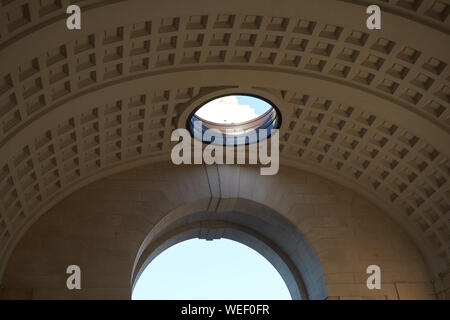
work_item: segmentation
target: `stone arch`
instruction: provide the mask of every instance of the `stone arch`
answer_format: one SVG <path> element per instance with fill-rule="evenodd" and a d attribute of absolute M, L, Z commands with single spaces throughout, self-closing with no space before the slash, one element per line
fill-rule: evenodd
<path fill-rule="evenodd" d="M 415 290 L 414 297 L 428 298 L 433 296 L 432 282 L 424 258 L 404 230 L 391 219 L 384 211 L 349 189 L 313 174 L 283 165 L 276 176 L 259 176 L 259 168 L 252 166 L 176 166 L 163 162 L 133 168 L 92 183 L 72 193 L 51 208 L 34 223 L 18 243 L 7 262 L 0 292 L 0 296 L 43 299 L 82 298 L 86 299 L 111 298 L 130 299 L 134 279 L 148 256 L 143 253 L 155 239 L 149 235 L 164 235 L 165 225 L 175 228 L 194 223 L 192 230 L 197 237 L 202 230 L 240 229 L 217 225 L 218 221 L 243 226 L 239 217 L 254 215 L 260 218 L 252 229 L 272 240 L 279 248 L 284 241 L 264 233 L 268 218 L 278 214 L 284 218 L 276 220 L 283 225 L 293 225 L 302 232 L 319 260 L 326 283 L 326 292 L 322 285 L 316 290 L 314 285 L 308 285 L 309 268 L 299 265 L 298 270 L 309 298 L 361 297 L 399 299 L 404 297 L 404 283 Z M 376 262 L 384 269 L 382 291 L 369 292 L 365 283 L 367 266 Z M 70 292 L 65 285 L 65 270 L 69 264 L 77 264 L 83 269 L 82 292 Z M 288 248 L 279 251 L 288 253 L 288 258 L 295 263 L 297 258 Z M 312 273 L 312 277 L 320 280 L 322 276 Z M 203 221 L 203 229 L 197 225 Z M 299 252 L 312 252 L 308 249 Z M 172 222 L 180 221 L 178 226 Z"/>
<path fill-rule="evenodd" d="M 176 210 L 170 213 L 153 228 L 140 247 L 134 264 L 131 281 L 133 289 L 143 271 L 156 256 L 171 246 L 183 241 L 194 238 L 201 238 L 209 240 L 224 238 L 237 241 L 254 249 L 268 260 L 280 274 L 285 282 L 293 299 L 323 299 L 327 298 L 325 279 L 320 262 L 314 250 L 299 229 L 288 220 L 273 209 L 250 200 L 240 198 L 233 199 L 234 209 L 228 212 L 204 211 L 199 203 L 187 205 L 190 210 Z"/>
<path fill-rule="evenodd" d="M 435 281 L 442 282 L 450 271 L 449 230 L 450 177 L 449 118 L 449 4 L 439 1 L 324 0 L 320 1 L 298 0 L 235 0 L 223 1 L 193 0 L 188 3 L 172 0 L 161 3 L 146 0 L 120 1 L 89 0 L 79 1 L 83 14 L 83 29 L 78 32 L 65 32 L 65 5 L 48 5 L 44 0 L 2 1 L 0 5 L 0 18 L 5 22 L 0 31 L 0 60 L 5 62 L 0 77 L 0 278 L 16 245 L 41 215 L 82 187 L 114 173 L 144 164 L 167 160 L 170 147 L 170 132 L 182 123 L 185 112 L 213 91 L 231 87 L 268 93 L 282 108 L 281 161 L 287 165 L 312 172 L 351 188 L 380 207 L 407 230 L 425 256 Z M 375 2 L 382 8 L 383 30 L 369 31 L 364 26 L 365 7 Z"/>

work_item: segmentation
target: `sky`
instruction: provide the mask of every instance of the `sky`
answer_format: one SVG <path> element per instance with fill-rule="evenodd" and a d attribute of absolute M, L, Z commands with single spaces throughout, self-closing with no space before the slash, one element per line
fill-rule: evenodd
<path fill-rule="evenodd" d="M 207 300 L 238 300 L 242 299 L 251 300 L 292 300 L 289 292 L 282 278 L 273 266 L 262 256 L 254 250 L 240 243 L 226 239 L 209 241 L 197 239 L 192 239 L 177 244 L 169 248 L 156 257 L 146 268 L 137 282 L 132 295 L 132 300 L 181 300 L 185 299 L 194 300 L 202 299 Z"/>
<path fill-rule="evenodd" d="M 196 112 L 196 115 L 206 120 L 218 123 L 239 123 L 251 120 L 263 114 L 272 107 L 271 105 L 263 100 L 255 97 L 242 95 L 231 95 L 215 99 L 207 103 Z"/>

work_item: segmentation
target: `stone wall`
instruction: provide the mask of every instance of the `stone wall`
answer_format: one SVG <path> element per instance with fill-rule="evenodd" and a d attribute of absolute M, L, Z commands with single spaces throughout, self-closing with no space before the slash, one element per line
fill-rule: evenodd
<path fill-rule="evenodd" d="M 422 255 L 410 238 L 392 219 L 373 204 L 346 188 L 312 174 L 285 166 L 274 176 L 259 176 L 259 168 L 252 166 L 175 166 L 163 163 L 137 168 L 111 176 L 91 184 L 75 192 L 52 208 L 32 225 L 15 248 L 9 259 L 2 283 L 0 298 L 50 299 L 55 298 L 84 298 L 129 299 L 131 295 L 131 275 L 138 251 L 145 238 L 156 224 L 168 214 L 178 208 L 189 210 L 190 204 L 207 209 L 212 206 L 224 213 L 232 210 L 236 199 L 247 199 L 275 210 L 296 225 L 310 243 L 318 257 L 325 276 L 329 299 L 432 299 L 436 297 L 432 281 Z M 66 267 L 72 264 L 81 266 L 82 291 L 69 291 L 66 287 Z M 368 290 L 366 286 L 366 267 L 373 264 L 381 267 L 381 290 Z M 448 274 L 446 288 L 437 290 L 441 298 L 448 294 Z"/>

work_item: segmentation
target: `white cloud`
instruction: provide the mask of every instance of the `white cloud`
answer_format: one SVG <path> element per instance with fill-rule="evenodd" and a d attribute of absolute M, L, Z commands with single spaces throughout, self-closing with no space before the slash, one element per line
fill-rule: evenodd
<path fill-rule="evenodd" d="M 240 105 L 238 99 L 234 96 L 227 96 L 225 97 L 219 98 L 207 103 L 196 112 L 196 115 L 205 120 L 218 123 L 223 123 L 228 124 L 235 123 L 239 123 L 251 120 L 259 116 L 255 111 L 256 110 L 248 105 Z"/>

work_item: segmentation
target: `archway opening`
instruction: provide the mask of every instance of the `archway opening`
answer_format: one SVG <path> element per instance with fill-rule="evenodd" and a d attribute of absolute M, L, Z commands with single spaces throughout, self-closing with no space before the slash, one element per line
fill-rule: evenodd
<path fill-rule="evenodd" d="M 198 210 L 203 207 L 203 201 L 191 202 L 179 207 L 168 214 L 154 226 L 142 243 L 137 253 L 130 279 L 130 285 L 134 289 L 141 275 L 148 265 L 161 253 L 178 243 L 191 239 L 203 239 L 212 240 L 227 239 L 239 242 L 255 250 L 269 261 L 275 268 L 281 276 L 293 300 L 306 299 L 326 299 L 327 295 L 325 279 L 321 265 L 314 250 L 298 228 L 287 219 L 274 210 L 256 202 L 241 198 L 234 199 L 222 199 L 221 204 L 225 206 L 230 206 L 232 201 L 233 211 L 210 211 Z"/>
<path fill-rule="evenodd" d="M 133 300 L 161 299 L 218 300 L 242 299 L 247 300 L 289 300 L 291 296 L 284 280 L 272 264 L 256 251 L 249 247 L 236 241 L 225 239 L 210 241 L 198 239 L 191 239 L 176 244 L 159 254 L 144 270 L 135 285 L 132 296 Z"/>

